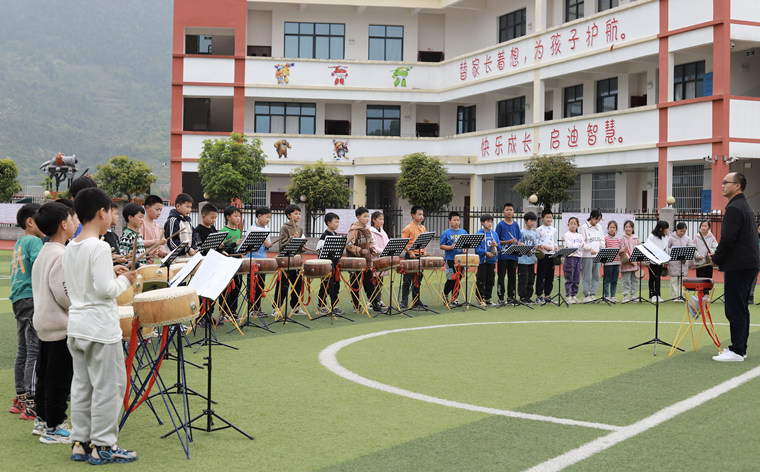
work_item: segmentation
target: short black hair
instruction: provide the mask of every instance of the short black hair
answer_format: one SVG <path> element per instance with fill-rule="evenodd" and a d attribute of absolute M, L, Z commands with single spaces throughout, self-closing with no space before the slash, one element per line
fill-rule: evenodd
<path fill-rule="evenodd" d="M 188 202 L 193 203 L 193 199 L 189 194 L 185 193 L 181 193 L 176 196 L 175 201 L 175 206 L 183 204 Z"/>
<path fill-rule="evenodd" d="M 286 217 L 293 213 L 295 211 L 299 211 L 300 213 L 300 208 L 298 205 L 294 204 L 291 204 L 287 205 L 283 213 L 287 216 Z"/>
<path fill-rule="evenodd" d="M 493 216 L 489 214 L 485 214 L 480 217 L 481 224 L 482 223 L 488 221 L 493 221 Z"/>
<path fill-rule="evenodd" d="M 651 233 L 652 234 L 658 238 L 662 238 L 664 235 L 664 230 L 669 228 L 669 224 L 667 221 L 663 220 L 659 220 L 654 228 Z"/>
<path fill-rule="evenodd" d="M 675 229 L 677 230 L 686 229 L 687 227 L 686 223 L 684 222 L 678 222 L 677 224 L 676 222 Z"/>
<path fill-rule="evenodd" d="M 551 209 L 547 208 L 548 209 L 544 209 L 541 213 L 541 216 L 542 218 L 546 216 L 547 215 L 553 215 L 553 213 Z"/>
<path fill-rule="evenodd" d="M 163 199 L 160 197 L 156 195 L 149 195 L 145 198 L 144 203 L 144 205 L 146 208 L 154 205 L 159 203 L 163 205 Z"/>
<path fill-rule="evenodd" d="M 145 213 L 144 209 L 141 205 L 134 203 L 127 203 L 122 210 L 122 214 L 125 220 L 128 222 L 130 216 L 134 216 L 140 213 Z"/>
<path fill-rule="evenodd" d="M 226 221 L 226 219 L 227 219 L 235 213 L 241 213 L 241 209 L 233 205 L 230 205 L 225 208 L 223 213 Z"/>
<path fill-rule="evenodd" d="M 417 212 L 417 211 L 422 210 L 424 211 L 423 207 L 419 205 L 413 205 L 411 208 L 410 213 L 413 217 Z"/>
<path fill-rule="evenodd" d="M 69 209 L 66 205 L 58 202 L 48 202 L 41 206 L 35 217 L 35 222 L 40 230 L 47 236 L 51 236 L 57 233 L 60 227 L 61 222 L 65 221 L 70 216 Z"/>
<path fill-rule="evenodd" d="M 74 204 L 72 200 L 64 198 L 60 198 L 54 201 L 58 203 L 62 204 L 67 207 L 70 215 L 75 216 L 76 214 L 74 210 Z"/>
<path fill-rule="evenodd" d="M 217 207 L 210 203 L 206 203 L 201 209 L 201 215 L 204 216 L 208 215 L 208 214 L 213 212 L 218 213 L 218 211 Z"/>
<path fill-rule="evenodd" d="M 98 212 L 102 209 L 109 211 L 113 202 L 111 198 L 102 190 L 97 188 L 85 188 L 79 194 L 80 198 L 75 199 L 74 203 L 74 207 L 81 224 L 86 224 L 93 220 Z"/>
<path fill-rule="evenodd" d="M 109 207 L 109 210 L 118 209 L 118 205 L 112 200 Z"/>
<path fill-rule="evenodd" d="M 529 211 L 524 214 L 524 220 L 527 221 L 537 221 L 538 217 L 537 217 L 536 213 L 532 212 L 533 211 Z"/>
<path fill-rule="evenodd" d="M 338 214 L 331 212 L 329 212 L 325 214 L 324 219 L 325 224 L 328 224 L 335 219 L 339 219 L 339 215 L 336 215 Z"/>
<path fill-rule="evenodd" d="M 747 182 L 746 177 L 743 173 L 739 172 L 735 172 L 735 180 L 740 186 L 741 191 L 743 192 L 746 188 Z"/>
<path fill-rule="evenodd" d="M 83 190 L 87 188 L 97 188 L 97 184 L 93 179 L 85 175 L 73 180 L 69 188 L 69 195 L 71 199 L 75 199 L 78 194 Z"/>
<path fill-rule="evenodd" d="M 448 220 L 450 221 L 455 217 L 460 217 L 460 214 L 456 211 L 450 211 L 448 215 Z"/>
<path fill-rule="evenodd" d="M 509 202 L 503 204 L 503 210 L 507 208 L 507 207 L 511 207 L 514 211 L 514 207 L 515 208 L 513 204 Z"/>
<path fill-rule="evenodd" d="M 26 228 L 26 222 L 29 217 L 34 219 L 41 205 L 37 203 L 27 203 L 20 208 L 17 213 L 16 219 L 18 226 L 25 230 Z"/>
<path fill-rule="evenodd" d="M 600 210 L 596 209 L 592 210 L 591 209 L 589 217 L 587 220 L 587 221 L 593 218 L 601 218 L 602 216 L 602 214 Z"/>
<path fill-rule="evenodd" d="M 259 206 L 261 207 L 257 207 L 255 214 L 256 218 L 257 217 L 262 215 L 271 214 L 271 210 L 269 207 L 265 206 Z"/>
<path fill-rule="evenodd" d="M 360 206 L 362 207 L 358 207 L 355 211 L 355 215 L 357 218 L 365 213 L 369 213 L 369 211 L 366 207 Z"/>

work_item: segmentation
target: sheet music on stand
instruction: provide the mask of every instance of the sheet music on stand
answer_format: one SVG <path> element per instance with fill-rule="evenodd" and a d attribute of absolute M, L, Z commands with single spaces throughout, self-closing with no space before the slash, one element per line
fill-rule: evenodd
<path fill-rule="evenodd" d="M 512 255 L 523 256 L 529 253 L 536 246 L 524 245 L 520 245 L 514 244 L 502 249 L 501 253 L 507 255 Z"/>
<path fill-rule="evenodd" d="M 388 257 L 399 256 L 404 250 L 409 241 L 409 238 L 391 238 L 388 242 L 381 254 L 377 257 Z"/>
<path fill-rule="evenodd" d="M 287 245 L 280 249 L 280 251 L 277 257 L 292 257 L 300 253 L 307 240 L 306 238 L 292 238 Z"/>
<path fill-rule="evenodd" d="M 215 250 L 219 248 L 222 244 L 228 233 L 222 232 L 217 232 L 209 235 L 200 246 L 199 251 L 205 255 L 211 250 Z"/>
<path fill-rule="evenodd" d="M 612 261 L 617 255 L 620 249 L 616 248 L 601 248 L 594 258 L 593 262 L 598 263 L 606 263 Z"/>
<path fill-rule="evenodd" d="M 185 242 L 181 242 L 172 252 L 165 257 L 166 258 L 161 259 L 161 263 L 160 267 L 169 267 L 176 259 L 178 257 L 185 252 L 189 244 L 189 243 Z"/>
<path fill-rule="evenodd" d="M 243 254 L 259 250 L 266 240 L 270 233 L 269 231 L 250 231 L 233 254 L 238 255 Z"/>
<path fill-rule="evenodd" d="M 479 246 L 485 236 L 482 232 L 478 234 L 467 234 L 459 235 L 453 248 L 459 250 L 469 249 L 473 249 Z"/>
<path fill-rule="evenodd" d="M 237 258 L 227 257 L 215 251 L 210 251 L 189 284 L 189 286 L 195 288 L 199 296 L 215 301 L 226 288 L 230 281 L 235 276 L 243 261 L 241 258 Z"/>
<path fill-rule="evenodd" d="M 318 258 L 321 259 L 329 260 L 335 263 L 340 259 L 344 251 L 347 240 L 347 235 L 336 235 L 334 236 L 326 236 L 323 244 L 319 252 Z"/>
<path fill-rule="evenodd" d="M 662 265 L 670 261 L 670 256 L 663 250 L 658 247 L 651 241 L 648 241 L 644 243 L 635 247 L 635 249 L 639 249 L 642 254 L 652 263 L 659 265 Z"/>
<path fill-rule="evenodd" d="M 189 260 L 179 273 L 176 274 L 174 278 L 173 277 L 169 283 L 169 287 L 174 287 L 185 281 L 199 263 L 203 260 L 204 256 L 203 256 L 200 251 Z"/>
<path fill-rule="evenodd" d="M 559 257 L 566 258 L 578 251 L 579 248 L 560 248 L 555 254 L 547 255 L 548 258 Z"/>
<path fill-rule="evenodd" d="M 412 244 L 412 246 L 406 251 L 408 252 L 414 250 L 421 250 L 426 248 L 435 235 L 435 233 L 431 232 L 424 232 L 419 235 Z"/>
<path fill-rule="evenodd" d="M 694 259 L 696 248 L 695 246 L 680 246 L 678 247 L 672 247 L 670 253 L 670 257 L 672 261 L 690 261 Z"/>
<path fill-rule="evenodd" d="M 641 251 L 637 245 L 632 252 L 630 258 L 630 262 L 649 262 L 649 260 Z"/>

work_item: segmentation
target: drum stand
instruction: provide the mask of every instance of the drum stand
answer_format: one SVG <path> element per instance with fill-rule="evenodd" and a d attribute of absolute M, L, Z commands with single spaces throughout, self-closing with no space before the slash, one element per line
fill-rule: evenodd
<path fill-rule="evenodd" d="M 218 341 L 215 329 L 212 332 L 211 327 L 213 322 L 213 318 L 211 314 L 211 300 L 206 299 L 202 302 L 206 308 L 201 316 L 201 320 L 205 321 L 205 326 L 204 335 L 201 339 L 191 344 L 192 345 L 199 345 L 193 353 L 197 353 L 205 344 L 214 344 L 219 345 L 236 350 L 239 348 Z M 218 305 L 217 301 L 212 302 Z"/>
<path fill-rule="evenodd" d="M 427 307 L 423 306 L 421 286 L 423 274 L 422 265 L 422 252 L 427 246 L 435 234 L 431 232 L 426 232 L 420 234 L 407 251 L 407 254 L 414 250 L 418 251 L 416 255 L 418 263 L 417 273 L 413 275 L 412 285 L 417 289 L 417 300 L 412 299 L 411 308 L 403 311 L 405 312 L 415 310 L 418 315 L 420 311 L 430 312 L 435 314 L 439 313 Z"/>
<path fill-rule="evenodd" d="M 296 238 L 292 238 L 290 242 L 280 250 L 278 257 L 287 257 L 287 269 L 280 268 L 279 273 L 280 280 L 279 285 L 276 290 L 276 295 L 278 304 L 282 296 L 284 303 L 284 312 L 277 308 L 276 309 L 280 314 L 281 318 L 274 320 L 271 324 L 282 322 L 283 326 L 290 322 L 297 324 L 305 328 L 310 329 L 308 326 L 292 318 L 288 312 L 290 294 L 295 290 L 294 283 L 296 286 L 301 275 L 297 275 L 295 282 L 292 284 L 287 274 L 290 270 L 291 258 L 301 252 L 301 248 L 305 245 L 306 239 Z M 288 287 L 287 293 L 283 298 L 281 293 L 283 289 L 283 283 L 287 283 Z M 299 295 L 299 305 L 300 303 L 300 293 Z"/>
<path fill-rule="evenodd" d="M 393 259 L 391 259 L 391 265 L 388 271 L 388 277 L 390 278 L 389 291 L 389 302 L 385 311 L 372 315 L 373 318 L 381 314 L 389 316 L 396 314 L 400 314 L 411 318 L 411 316 L 398 308 L 393 306 L 393 297 L 394 291 L 393 289 L 394 275 Z M 400 256 L 409 240 L 409 238 L 392 238 L 388 243 L 383 251 L 379 256 L 380 257 L 390 256 L 391 258 Z"/>
<path fill-rule="evenodd" d="M 657 349 L 658 343 L 673 348 L 674 346 L 658 338 L 659 311 L 659 298 L 656 298 L 655 307 L 655 329 L 654 338 L 648 341 L 632 346 L 627 349 L 631 350 L 644 345 L 654 344 L 654 355 L 657 356 Z M 675 348 L 683 352 L 683 349 L 677 347 Z"/>
<path fill-rule="evenodd" d="M 194 390 L 187 387 L 183 381 L 184 377 L 184 363 L 189 364 L 199 369 L 203 369 L 203 367 L 185 359 L 183 355 L 180 352 L 183 348 L 181 339 L 172 339 L 172 343 L 176 343 L 175 347 L 177 354 L 173 354 L 167 350 L 164 359 L 176 361 L 177 369 L 176 383 L 150 396 L 149 399 L 161 394 L 165 394 L 169 395 L 173 394 L 182 395 L 194 395 L 205 399 L 206 397 Z M 175 326 L 169 326 L 170 330 L 176 329 Z"/>
<path fill-rule="evenodd" d="M 251 285 L 255 283 L 258 288 L 258 282 L 259 274 L 251 272 L 247 280 L 246 287 L 247 291 L 243 293 L 249 294 L 246 297 L 247 306 L 246 311 L 245 320 L 236 327 L 226 333 L 229 334 L 237 330 L 242 331 L 243 328 L 250 326 L 264 330 L 272 333 L 276 333 L 270 329 L 269 326 L 263 318 L 257 316 L 255 312 L 253 318 L 259 318 L 264 326 L 260 325 L 252 321 L 251 312 L 255 310 L 255 305 L 257 300 L 250 301 L 250 293 Z M 258 299 L 260 302 L 264 294 L 260 294 Z"/>
<path fill-rule="evenodd" d="M 465 261 L 468 261 L 468 250 L 472 248 L 480 245 L 484 237 L 483 233 L 478 234 L 468 234 L 460 235 L 457 239 L 454 248 L 462 250 L 465 257 Z M 459 305 L 461 307 L 465 310 L 469 310 L 469 307 L 474 307 L 486 311 L 485 307 L 479 304 L 474 304 L 470 302 L 469 283 L 469 267 L 466 265 L 462 266 L 464 282 L 464 302 Z M 460 294 L 462 293 L 461 284 L 460 285 Z M 460 281 L 462 280 L 462 276 L 460 276 Z"/>

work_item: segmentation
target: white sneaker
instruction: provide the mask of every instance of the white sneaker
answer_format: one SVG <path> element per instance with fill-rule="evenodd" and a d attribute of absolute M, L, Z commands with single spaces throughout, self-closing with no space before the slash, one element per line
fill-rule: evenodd
<path fill-rule="evenodd" d="M 664 302 L 664 300 L 661 296 L 657 296 L 657 298 L 660 303 Z"/>
<path fill-rule="evenodd" d="M 613 303 L 620 303 L 620 300 L 618 299 L 614 296 L 610 298 L 609 301 Z"/>
<path fill-rule="evenodd" d="M 293 316 L 307 316 L 307 315 L 306 311 L 305 311 L 299 307 L 298 310 L 293 311 L 291 314 Z"/>
<path fill-rule="evenodd" d="M 592 298 L 589 294 L 589 296 L 587 296 L 583 299 L 583 303 L 588 303 L 594 300 Z"/>
<path fill-rule="evenodd" d="M 729 349 L 724 349 L 720 354 L 712 357 L 713 360 L 721 362 L 742 362 L 745 358 L 741 355 L 735 353 Z"/>
<path fill-rule="evenodd" d="M 629 301 L 629 297 L 627 296 L 623 296 L 622 303 L 627 303 Z"/>
<path fill-rule="evenodd" d="M 573 296 L 567 296 L 566 299 L 567 303 L 570 304 L 575 304 L 576 302 Z"/>

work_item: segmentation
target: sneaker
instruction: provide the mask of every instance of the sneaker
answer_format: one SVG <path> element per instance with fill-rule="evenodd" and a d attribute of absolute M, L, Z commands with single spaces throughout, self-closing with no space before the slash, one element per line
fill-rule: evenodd
<path fill-rule="evenodd" d="M 724 349 L 720 354 L 712 357 L 713 360 L 721 362 L 740 362 L 744 361 L 745 357 L 741 355 L 735 353 L 729 349 Z"/>
<path fill-rule="evenodd" d="M 59 444 L 61 443 L 66 444 L 71 443 L 71 431 L 67 424 L 64 422 L 53 428 L 49 428 L 45 429 L 39 440 L 42 444 Z"/>
<path fill-rule="evenodd" d="M 487 300 L 483 303 L 487 306 L 495 306 L 495 303 L 493 302 L 489 299 L 490 300 Z"/>
<path fill-rule="evenodd" d="M 501 306 L 505 306 L 506 302 L 502 299 L 499 299 L 498 302 L 498 306 L 503 307 Z"/>
<path fill-rule="evenodd" d="M 93 446 L 88 460 L 91 465 L 98 465 L 110 463 L 123 463 L 132 462 L 137 459 L 137 454 L 133 451 L 126 450 L 115 445 L 111 446 Z"/>
<path fill-rule="evenodd" d="M 44 432 L 47 428 L 47 425 L 45 421 L 43 421 L 40 417 L 36 417 L 34 420 L 34 428 L 33 426 L 32 434 L 38 436 L 42 436 Z"/>
<path fill-rule="evenodd" d="M 345 312 L 341 309 L 337 307 L 336 307 L 334 308 L 333 309 L 333 314 L 338 316 L 342 316 L 345 315 Z"/>
<path fill-rule="evenodd" d="M 24 407 L 25 399 L 25 395 L 23 399 L 22 396 L 16 396 L 13 400 L 11 408 L 9 409 L 9 413 L 15 414 L 19 414 L 23 411 Z"/>
<path fill-rule="evenodd" d="M 383 301 L 378 301 L 377 304 L 383 309 L 387 309 L 387 307 L 384 303 Z"/>
<path fill-rule="evenodd" d="M 452 299 L 449 303 L 449 307 L 451 308 L 458 307 L 459 305 L 459 303 L 457 299 Z"/>
<path fill-rule="evenodd" d="M 594 297 L 590 295 L 588 296 L 587 296 L 583 299 L 583 303 L 590 303 L 594 301 Z"/>
<path fill-rule="evenodd" d="M 543 301 L 543 297 L 539 296 L 537 296 L 536 299 L 536 303 L 538 304 L 542 304 L 544 300 Z"/>
<path fill-rule="evenodd" d="M 358 314 L 360 311 L 360 309 L 356 307 L 353 307 L 352 312 L 353 313 Z"/>
<path fill-rule="evenodd" d="M 328 307 L 320 307 L 318 311 L 319 314 L 322 315 L 326 315 L 330 312 L 329 311 L 327 308 Z"/>
<path fill-rule="evenodd" d="M 87 461 L 91 453 L 92 449 L 90 445 L 77 441 L 72 444 L 72 453 L 70 459 L 74 461 Z"/>
<path fill-rule="evenodd" d="M 29 420 L 31 421 L 37 419 L 36 408 L 34 402 L 27 400 L 26 405 L 24 410 L 20 413 L 19 418 L 23 420 Z"/>
<path fill-rule="evenodd" d="M 613 303 L 620 303 L 620 300 L 613 296 L 608 299 L 608 300 Z"/>
<path fill-rule="evenodd" d="M 664 300 L 661 296 L 657 296 L 657 301 L 661 303 L 665 301 Z"/>
<path fill-rule="evenodd" d="M 630 300 L 628 296 L 623 296 L 622 303 L 626 303 Z"/>
<path fill-rule="evenodd" d="M 307 312 L 303 310 L 303 309 L 299 307 L 298 310 L 293 311 L 291 314 L 293 316 L 307 316 Z"/>
<path fill-rule="evenodd" d="M 269 316 L 268 314 L 262 311 L 257 311 L 255 314 L 256 317 L 261 319 L 262 318 L 268 318 Z"/>
<path fill-rule="evenodd" d="M 570 296 L 566 297 L 567 304 L 574 304 L 578 303 L 576 298 L 574 296 Z"/>
<path fill-rule="evenodd" d="M 376 312 L 383 312 L 384 310 L 384 308 L 378 303 L 374 303 L 372 306 L 373 311 Z"/>
<path fill-rule="evenodd" d="M 651 296 L 651 301 L 652 303 L 656 303 L 658 301 L 658 297 L 657 296 L 653 296 L 652 298 Z"/>
<path fill-rule="evenodd" d="M 279 311 L 275 309 L 272 312 L 271 316 L 274 318 L 278 318 L 276 317 L 281 316 Z"/>

